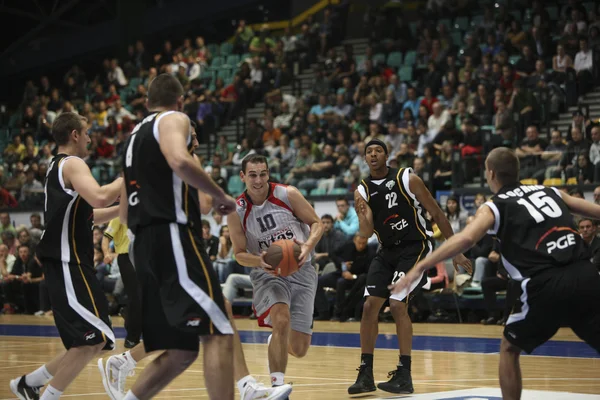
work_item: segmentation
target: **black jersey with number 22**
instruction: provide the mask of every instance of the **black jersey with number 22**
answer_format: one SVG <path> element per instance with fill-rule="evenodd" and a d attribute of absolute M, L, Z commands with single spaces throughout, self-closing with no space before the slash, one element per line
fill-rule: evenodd
<path fill-rule="evenodd" d="M 586 258 L 586 252 L 584 243 L 576 228 L 573 217 L 569 209 L 562 199 L 560 192 L 556 188 L 534 185 L 514 185 L 503 187 L 491 200 L 485 203 L 493 212 L 495 216 L 495 224 L 489 233 L 496 235 L 500 242 L 501 252 L 505 267 L 513 279 L 522 280 L 550 268 L 564 267 L 575 262 Z"/>
<path fill-rule="evenodd" d="M 386 176 L 380 180 L 369 177 L 362 181 L 358 189 L 359 193 L 367 202 L 373 213 L 374 230 L 383 247 L 390 247 L 399 245 L 403 241 L 413 241 L 426 240 L 433 235 L 429 221 L 425 217 L 425 211 L 409 188 L 409 179 L 413 169 L 409 168 L 395 169 L 389 168 Z"/>

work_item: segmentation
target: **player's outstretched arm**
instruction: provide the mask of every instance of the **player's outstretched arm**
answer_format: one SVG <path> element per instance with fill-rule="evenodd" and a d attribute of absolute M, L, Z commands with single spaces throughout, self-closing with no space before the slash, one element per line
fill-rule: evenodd
<path fill-rule="evenodd" d="M 198 190 L 198 194 L 200 206 L 200 210 L 202 215 L 206 215 L 209 214 L 213 207 L 212 203 L 213 203 L 212 197 L 206 193 L 200 190 Z M 193 157 L 198 163 L 201 166 L 200 161 L 196 154 L 193 154 Z"/>
<path fill-rule="evenodd" d="M 303 265 L 306 258 L 315 247 L 322 237 L 324 230 L 322 222 L 313 208 L 299 191 L 294 186 L 288 186 L 287 189 L 288 199 L 295 215 L 304 223 L 310 227 L 310 234 L 305 243 L 302 243 L 302 250 L 299 259 L 299 265 Z"/>
<path fill-rule="evenodd" d="M 119 177 L 114 181 L 108 185 L 100 186 L 92 175 L 90 170 L 86 163 L 80 158 L 72 157 L 63 162 L 63 179 L 66 187 L 71 188 L 81 195 L 93 208 L 101 208 L 108 207 L 116 201 L 120 193 L 123 179 Z"/>
<path fill-rule="evenodd" d="M 212 196 L 216 207 L 219 212 L 225 215 L 235 210 L 235 202 L 231 197 L 227 196 L 224 192 L 203 170 L 199 164 L 188 151 L 187 144 L 190 132 L 190 125 L 189 118 L 184 113 L 173 113 L 162 118 L 159 123 L 159 143 L 161 151 L 172 170 L 186 183 Z"/>
<path fill-rule="evenodd" d="M 358 190 L 355 190 L 354 195 L 355 208 L 359 221 L 359 233 L 361 237 L 369 238 L 373 235 L 374 229 L 373 215 L 369 205 L 367 203 Z"/>
<path fill-rule="evenodd" d="M 416 198 L 425 208 L 430 214 L 440 230 L 445 239 L 448 239 L 454 235 L 453 230 L 445 214 L 434 199 L 422 180 L 418 175 L 411 173 L 409 176 L 409 185 L 410 191 L 414 194 Z M 464 266 L 468 273 L 472 272 L 472 262 L 462 254 L 456 254 L 453 259 L 453 263 L 455 270 L 458 270 L 458 265 Z"/>
<path fill-rule="evenodd" d="M 560 194 L 563 200 L 572 213 L 587 217 L 596 219 L 600 219 L 600 205 L 590 202 L 589 201 L 571 196 L 568 194 L 561 192 Z"/>
<path fill-rule="evenodd" d="M 420 278 L 421 274 L 426 270 L 445 260 L 461 255 L 465 251 L 472 247 L 487 234 L 487 231 L 493 228 L 495 220 L 495 216 L 490 208 L 486 206 L 480 208 L 477 212 L 474 221 L 466 226 L 464 230 L 454 235 L 448 239 L 437 249 L 430 255 L 425 258 L 414 266 L 405 277 L 389 287 L 393 293 L 398 293 L 404 289 L 409 288 L 411 283 Z"/>
<path fill-rule="evenodd" d="M 93 221 L 95 225 L 100 225 L 109 222 L 113 219 L 118 217 L 119 213 L 120 205 L 116 205 L 111 207 L 105 208 L 93 209 Z"/>
<path fill-rule="evenodd" d="M 236 211 L 228 215 L 227 221 L 233 246 L 233 251 L 236 260 L 240 265 L 248 267 L 260 267 L 266 270 L 273 271 L 272 267 L 264 262 L 264 253 L 259 256 L 247 252 L 247 240 L 242 227 L 241 221 Z"/>

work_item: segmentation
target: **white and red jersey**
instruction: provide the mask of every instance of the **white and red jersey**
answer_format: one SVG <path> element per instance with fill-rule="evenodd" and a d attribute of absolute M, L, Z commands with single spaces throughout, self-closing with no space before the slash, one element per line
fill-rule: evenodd
<path fill-rule="evenodd" d="M 304 243 L 308 238 L 310 233 L 310 228 L 295 215 L 288 198 L 287 191 L 287 185 L 268 182 L 269 188 L 267 198 L 262 205 L 254 205 L 249 195 L 245 192 L 237 198 L 236 211 L 239 216 L 246 238 L 246 251 L 253 254 L 258 255 L 262 252 L 267 250 L 272 243 L 281 240 L 291 240 L 296 239 Z M 306 261 L 305 265 L 310 265 L 312 254 Z"/>

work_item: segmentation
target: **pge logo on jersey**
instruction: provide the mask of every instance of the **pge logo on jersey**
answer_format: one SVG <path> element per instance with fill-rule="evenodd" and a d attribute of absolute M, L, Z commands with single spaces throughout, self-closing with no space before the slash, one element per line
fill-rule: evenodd
<path fill-rule="evenodd" d="M 575 234 L 571 233 L 561 237 L 554 241 L 551 241 L 546 244 L 547 248 L 548 254 L 551 254 L 555 250 L 561 250 L 576 244 Z"/>

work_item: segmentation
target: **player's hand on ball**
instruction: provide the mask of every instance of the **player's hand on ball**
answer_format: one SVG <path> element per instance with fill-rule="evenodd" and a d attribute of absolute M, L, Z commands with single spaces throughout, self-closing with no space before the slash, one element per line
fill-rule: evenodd
<path fill-rule="evenodd" d="M 298 266 L 301 267 L 306 261 L 309 254 L 312 249 L 303 242 L 298 240 L 294 237 L 294 242 L 298 245 L 300 246 L 301 250 L 298 260 Z"/>
<path fill-rule="evenodd" d="M 267 253 L 266 251 L 263 251 L 260 256 L 261 264 L 260 262 L 260 267 L 268 273 L 277 276 L 278 274 L 276 270 L 264 260 Z"/>
<path fill-rule="evenodd" d="M 227 215 L 235 211 L 236 204 L 234 199 L 230 196 L 226 195 L 222 195 L 224 196 L 217 198 L 213 198 L 213 207 L 219 214 L 223 215 Z"/>
<path fill-rule="evenodd" d="M 458 272 L 458 267 L 459 265 L 463 267 L 466 271 L 467 273 L 471 275 L 473 271 L 472 265 L 471 261 L 462 254 L 459 254 L 453 258 L 453 265 L 456 272 Z"/>

